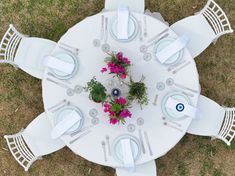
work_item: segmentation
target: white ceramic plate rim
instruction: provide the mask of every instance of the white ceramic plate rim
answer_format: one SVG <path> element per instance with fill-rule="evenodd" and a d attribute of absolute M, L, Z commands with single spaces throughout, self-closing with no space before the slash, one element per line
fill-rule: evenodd
<path fill-rule="evenodd" d="M 140 142 L 139 142 L 138 138 L 137 138 L 134 136 L 127 134 L 123 134 L 125 135 L 122 135 L 118 137 L 115 139 L 114 140 L 112 144 L 112 152 L 115 159 L 117 161 L 123 164 L 123 162 L 117 155 L 115 151 L 116 146 L 118 142 L 122 139 L 129 138 L 134 141 L 137 145 L 138 149 L 138 153 L 136 157 L 135 159 L 134 157 L 134 161 L 137 161 L 139 159 L 141 152 Z"/>
<path fill-rule="evenodd" d="M 179 95 L 185 98 L 185 100 L 189 103 L 187 104 L 191 105 L 191 101 L 189 97 L 178 91 L 173 91 L 175 92 L 171 92 L 164 96 L 164 99 L 163 97 L 161 105 L 162 111 L 166 118 L 168 118 L 172 120 L 181 120 L 186 118 L 186 116 L 178 117 L 176 118 L 170 115 L 167 111 L 165 107 L 165 104 L 168 98 L 175 95 Z"/>
<path fill-rule="evenodd" d="M 59 79 L 64 80 L 72 78 L 77 73 L 79 65 L 78 58 L 78 57 L 71 53 L 63 51 L 64 52 L 58 52 L 52 55 L 56 57 L 57 56 L 61 54 L 66 54 L 70 56 L 73 60 L 74 64 L 74 69 L 72 73 L 70 74 L 68 74 L 64 76 L 57 74 L 57 71 L 53 70 L 55 69 L 49 68 L 51 71 L 53 75 Z M 60 59 L 59 57 L 56 58 Z"/>
<path fill-rule="evenodd" d="M 133 21 L 135 26 L 135 30 L 131 36 L 130 35 L 128 39 L 118 39 L 116 35 L 116 33 L 115 35 L 112 29 L 115 22 L 117 18 L 117 14 L 112 20 L 109 28 L 110 30 L 111 36 L 116 40 L 120 42 L 127 42 L 131 41 L 137 36 L 138 32 L 138 23 L 136 19 L 133 15 L 130 15 L 130 20 L 131 20 Z"/>
<path fill-rule="evenodd" d="M 166 61 L 166 62 L 162 64 L 167 66 L 169 65 L 173 65 L 177 63 L 181 60 L 182 60 L 184 49 L 183 49 L 181 50 L 175 54 L 175 55 L 178 54 L 178 56 L 174 61 L 170 62 L 170 63 Z M 166 38 L 165 38 L 159 41 L 154 47 L 153 52 L 154 50 L 154 55 L 157 61 L 159 62 L 157 58 L 156 57 L 156 53 L 157 49 L 161 43 L 167 41 L 167 40 L 169 41 L 171 40 L 172 42 L 177 39 L 173 38 L 174 37 L 168 37 Z M 171 58 L 174 57 L 175 57 L 174 54 Z"/>
<path fill-rule="evenodd" d="M 58 122 L 59 124 L 58 119 L 59 115 L 64 111 L 68 109 L 74 110 L 79 114 L 81 118 L 80 121 L 75 124 L 69 129 L 65 132 L 65 134 L 69 134 L 79 130 L 81 129 L 84 123 L 84 118 L 83 114 L 79 108 L 75 106 L 69 105 L 67 106 L 66 106 L 60 109 L 57 113 L 54 118 L 54 124 L 55 126 Z M 77 126 L 78 127 L 74 130 L 70 130 L 73 128 L 75 127 L 73 126 Z M 79 122 L 79 126 L 78 124 Z"/>

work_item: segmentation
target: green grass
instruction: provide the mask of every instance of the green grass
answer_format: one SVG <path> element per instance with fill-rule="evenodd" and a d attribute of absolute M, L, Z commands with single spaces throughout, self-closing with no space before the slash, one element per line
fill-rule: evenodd
<path fill-rule="evenodd" d="M 41 90 L 41 81 L 33 78 L 20 70 L 15 70 L 12 66 L 4 65 L 0 65 L 0 162 L 0 175 L 5 176 L 31 175 L 36 176 L 114 176 L 114 169 L 98 165 L 90 162 L 72 153 L 69 149 L 65 148 L 51 155 L 45 156 L 43 160 L 35 162 L 28 173 L 25 173 L 6 149 L 7 147 L 3 135 L 17 132 L 28 124 L 32 119 L 43 111 L 43 106 Z M 71 27 L 88 16 L 93 15 L 101 11 L 104 5 L 104 0 L 1 0 L 0 7 L 0 39 L 3 35 L 11 22 L 13 23 L 20 32 L 34 36 L 46 38 L 56 41 Z M 235 142 L 233 141 L 230 147 L 226 146 L 223 142 L 218 140 L 212 141 L 207 137 L 203 137 L 186 135 L 177 146 L 164 156 L 157 159 L 158 175 L 163 176 L 234 176 L 235 150 Z M 235 106 L 235 34 L 222 36 L 217 42 L 216 45 L 212 45 L 196 59 L 196 62 L 200 77 L 200 81 L 202 89 L 202 94 L 225 106 Z M 146 7 L 152 11 L 157 11 L 161 13 L 165 19 L 171 24 L 200 10 L 205 4 L 207 0 L 146 0 Z M 234 29 L 235 27 L 235 0 L 216 0 L 226 13 Z"/>

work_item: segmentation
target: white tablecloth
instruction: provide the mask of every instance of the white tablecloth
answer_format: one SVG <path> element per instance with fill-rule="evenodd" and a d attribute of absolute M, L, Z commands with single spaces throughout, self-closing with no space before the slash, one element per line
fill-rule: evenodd
<path fill-rule="evenodd" d="M 146 16 L 148 29 L 148 34 L 149 38 L 140 42 L 138 35 L 133 41 L 120 43 L 111 37 L 109 32 L 107 43 L 111 45 L 111 50 L 116 51 L 122 51 L 124 55 L 130 58 L 133 65 L 131 69 L 131 73 L 136 81 L 140 79 L 142 74 L 146 77 L 145 82 L 148 87 L 149 106 L 144 106 L 142 111 L 138 105 L 135 105 L 130 109 L 133 115 L 131 119 L 128 119 L 126 125 L 117 125 L 113 126 L 109 124 L 107 114 L 104 113 L 101 105 L 93 102 L 89 99 L 87 93 L 77 94 L 71 97 L 66 95 L 66 90 L 46 80 L 47 76 L 46 73 L 42 83 L 43 89 L 44 108 L 53 124 L 53 114 L 48 112 L 48 108 L 65 99 L 70 101 L 82 110 L 85 117 L 85 126 L 91 125 L 90 120 L 89 111 L 93 108 L 97 109 L 100 122 L 97 126 L 91 128 L 92 132 L 71 145 L 69 143 L 71 136 L 63 136 L 62 139 L 72 151 L 88 160 L 96 163 L 113 167 L 119 167 L 124 166 L 112 157 L 108 157 L 108 162 L 104 161 L 101 143 L 101 141 L 105 141 L 105 136 L 109 134 L 111 146 L 114 139 L 119 136 L 125 134 L 130 134 L 138 138 L 138 131 L 139 127 L 136 123 L 137 118 L 142 117 L 146 123 L 140 128 L 148 133 L 150 144 L 154 154 L 150 156 L 145 142 L 146 155 L 142 153 L 136 164 L 142 164 L 165 155 L 170 150 L 176 145 L 185 134 L 188 127 L 192 119 L 188 117 L 178 122 L 182 125 L 183 133 L 172 128 L 163 125 L 161 105 L 162 98 L 168 93 L 178 89 L 173 86 L 166 86 L 165 90 L 161 91 L 156 89 L 157 82 L 166 82 L 166 79 L 170 77 L 174 79 L 175 82 L 194 89 L 200 93 L 200 90 L 198 74 L 194 60 L 186 48 L 183 57 L 186 61 L 191 61 L 190 65 L 186 67 L 176 74 L 167 71 L 167 67 L 162 65 L 153 58 L 149 61 L 143 60 L 143 54 L 139 50 L 140 46 L 147 43 L 147 40 L 165 29 L 167 26 L 161 22 L 149 16 Z M 97 80 L 104 83 L 109 78 L 108 74 L 101 74 L 100 69 L 105 66 L 104 59 L 107 55 L 98 47 L 93 47 L 93 39 L 100 39 L 101 15 L 108 17 L 110 22 L 117 12 L 105 12 L 87 18 L 68 30 L 58 42 L 65 43 L 74 47 L 79 48 L 79 70 L 75 77 L 70 80 L 72 83 L 71 87 L 78 85 L 85 86 L 88 81 L 95 75 Z M 135 124 L 136 130 L 132 133 L 127 131 L 127 124 Z M 133 13 L 134 17 L 139 20 L 143 20 L 144 14 Z M 191 98 L 192 104 L 196 106 L 198 98 L 197 95 Z M 152 105 L 156 94 L 158 94 L 157 106 Z M 169 31 L 171 37 L 177 37 L 173 31 Z M 153 50 L 150 47 L 149 51 Z"/>

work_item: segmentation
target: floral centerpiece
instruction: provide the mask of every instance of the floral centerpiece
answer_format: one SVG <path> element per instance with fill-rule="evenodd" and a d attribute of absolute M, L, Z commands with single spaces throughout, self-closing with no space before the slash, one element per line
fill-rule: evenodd
<path fill-rule="evenodd" d="M 129 104 L 128 103 L 126 99 L 122 97 L 116 99 L 109 101 L 111 102 L 106 102 L 103 107 L 104 107 L 104 112 L 109 114 L 109 118 L 110 124 L 125 124 L 126 121 L 124 120 L 127 118 L 131 118 L 132 114 L 131 113 L 128 109 Z"/>
<path fill-rule="evenodd" d="M 144 81 L 144 77 L 142 76 L 141 80 L 138 82 L 133 81 L 132 77 L 128 75 L 129 73 L 129 68 L 131 64 L 130 60 L 124 56 L 122 52 L 117 53 L 113 52 L 105 59 L 107 66 L 101 69 L 101 73 L 108 72 L 115 75 L 112 79 L 116 76 L 121 84 L 125 84 L 129 89 L 127 95 L 121 93 L 121 90 L 116 87 L 112 89 L 111 93 L 107 93 L 106 87 L 96 80 L 95 76 L 87 83 L 87 87 L 85 87 L 85 90 L 89 91 L 89 98 L 93 100 L 94 102 L 98 103 L 102 103 L 103 111 L 108 114 L 109 121 L 111 125 L 120 124 L 125 124 L 127 118 L 131 118 L 132 114 L 128 109 L 133 101 L 137 101 L 141 107 L 148 104 L 147 92 L 147 88 L 143 81 Z M 129 76 L 130 80 L 125 78 Z M 123 95 L 127 96 L 124 99 Z"/>
<path fill-rule="evenodd" d="M 101 72 L 103 73 L 107 71 L 109 71 L 109 74 L 114 74 L 118 77 L 122 79 L 125 79 L 127 77 L 128 73 L 129 70 L 128 70 L 131 64 L 130 60 L 126 57 L 124 57 L 122 52 L 118 52 L 116 55 L 114 52 L 108 55 L 110 56 L 106 58 L 105 61 L 107 63 L 107 67 L 102 68 Z"/>

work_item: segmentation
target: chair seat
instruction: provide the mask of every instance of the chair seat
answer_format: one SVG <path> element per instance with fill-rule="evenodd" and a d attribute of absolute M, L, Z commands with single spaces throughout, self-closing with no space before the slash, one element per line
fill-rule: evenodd
<path fill-rule="evenodd" d="M 42 79 L 44 72 L 44 67 L 42 64 L 43 60 L 45 56 L 49 55 L 54 48 L 56 44 L 55 42 L 45 39 L 38 38 L 32 37 L 29 38 L 27 37 L 23 38 L 22 38 L 15 56 L 15 63 L 23 70 L 29 74 L 37 78 Z"/>
<path fill-rule="evenodd" d="M 144 13 L 145 5 L 145 1 L 143 0 L 105 0 L 105 9 L 108 10 L 117 10 L 119 5 L 126 5 L 130 7 L 128 8 L 132 11 L 140 13 Z"/>
<path fill-rule="evenodd" d="M 22 135 L 24 139 L 28 146 L 35 156 L 39 156 L 46 155 L 53 152 L 58 150 L 64 147 L 66 145 L 59 139 L 52 139 L 50 134 L 51 134 L 52 129 L 52 125 L 50 123 L 49 118 L 45 115 L 47 114 L 43 113 L 40 115 L 31 122 L 26 128 L 23 132 Z"/>
<path fill-rule="evenodd" d="M 210 26 L 209 24 L 202 14 L 196 14 L 198 15 L 188 17 L 181 20 L 177 22 L 170 26 L 170 27 L 178 36 L 185 35 L 190 38 L 190 40 L 187 46 L 187 47 L 191 53 L 191 54 L 194 58 L 196 57 L 206 49 L 216 38 L 216 36 L 213 30 Z"/>
<path fill-rule="evenodd" d="M 207 136 L 216 136 L 218 135 L 220 130 L 223 123 L 225 112 L 224 108 L 220 106 L 220 105 L 208 98 L 204 96 L 200 95 L 198 103 L 198 108 L 200 115 L 201 113 L 201 117 L 202 118 L 198 119 L 197 118 L 192 121 L 187 131 L 188 133 L 196 135 Z"/>
<path fill-rule="evenodd" d="M 116 168 L 116 172 L 117 176 L 157 176 L 157 170 L 155 161 L 154 160 L 145 164 L 136 166 L 136 168 L 135 172 L 130 172 L 126 169 L 124 168 Z"/>

